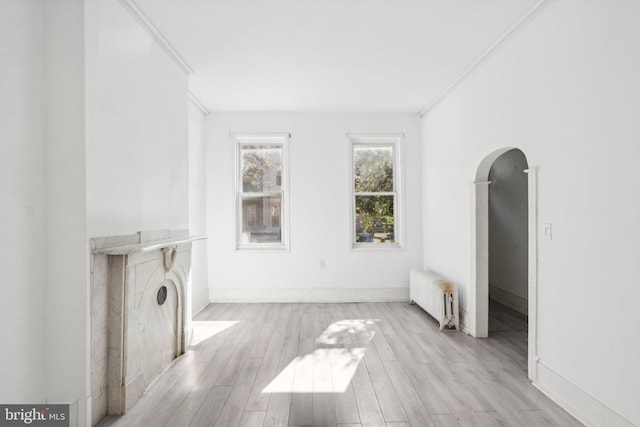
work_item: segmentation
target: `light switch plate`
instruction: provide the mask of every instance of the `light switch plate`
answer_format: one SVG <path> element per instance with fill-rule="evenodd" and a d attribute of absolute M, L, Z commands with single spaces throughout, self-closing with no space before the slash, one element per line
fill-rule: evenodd
<path fill-rule="evenodd" d="M 550 240 L 552 239 L 552 224 L 550 223 L 544 223 L 543 226 L 543 234 L 545 239 Z"/>

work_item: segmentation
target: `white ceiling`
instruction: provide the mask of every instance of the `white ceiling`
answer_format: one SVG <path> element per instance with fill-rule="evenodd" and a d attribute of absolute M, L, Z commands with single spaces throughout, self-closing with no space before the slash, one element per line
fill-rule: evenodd
<path fill-rule="evenodd" d="M 419 112 L 435 99 L 531 8 L 534 0 L 204 0 L 136 0 L 137 4 L 196 72 L 190 79 L 190 91 L 211 111 L 396 112 Z"/>

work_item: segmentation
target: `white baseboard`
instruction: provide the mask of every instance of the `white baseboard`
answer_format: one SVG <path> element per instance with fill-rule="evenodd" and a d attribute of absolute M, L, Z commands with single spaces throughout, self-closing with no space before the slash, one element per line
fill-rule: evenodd
<path fill-rule="evenodd" d="M 90 396 L 83 399 L 79 399 L 74 402 L 69 404 L 69 427 L 90 427 L 92 423 L 91 418 L 91 409 L 92 397 Z M 53 404 L 59 402 L 46 402 Z"/>
<path fill-rule="evenodd" d="M 589 427 L 635 427 L 636 425 L 575 385 L 541 362 L 538 361 L 537 380 L 532 384 L 563 408 L 586 426 Z"/>
<path fill-rule="evenodd" d="M 384 288 L 266 288 L 215 288 L 209 290 L 209 301 L 213 303 L 226 302 L 280 302 L 325 303 L 360 302 L 378 302 L 409 301 L 409 286 L 406 287 Z"/>
<path fill-rule="evenodd" d="M 78 400 L 74 402 L 69 404 L 69 427 L 81 427 L 80 421 L 81 417 L 79 409 L 80 405 Z"/>
<path fill-rule="evenodd" d="M 191 327 L 189 328 L 185 328 L 184 332 L 185 338 L 185 350 L 189 348 L 187 347 L 190 347 L 193 340 L 193 328 Z"/>
<path fill-rule="evenodd" d="M 204 289 L 194 296 L 192 303 L 192 316 L 194 316 L 206 307 L 209 302 L 209 298 L 210 292 L 208 289 Z"/>
<path fill-rule="evenodd" d="M 506 290 L 490 285 L 489 288 L 489 294 L 490 298 L 503 305 L 513 309 L 525 315 L 528 315 L 528 302 L 527 298 L 524 298 Z"/>

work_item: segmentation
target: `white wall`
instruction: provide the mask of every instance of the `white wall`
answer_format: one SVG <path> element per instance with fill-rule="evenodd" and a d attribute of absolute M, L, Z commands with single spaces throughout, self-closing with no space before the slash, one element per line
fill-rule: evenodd
<path fill-rule="evenodd" d="M 3 347 L 0 368 L 0 401 L 5 404 L 44 401 L 45 313 L 46 254 L 45 153 L 44 98 L 44 32 L 45 10 L 44 1 L 5 0 L 0 3 L 0 97 L 0 144 L 3 152 L 0 158 L 0 196 L 2 203 L 0 230 L 2 241 L 0 248 L 0 263 L 3 274 L 1 289 L 3 295 L 0 301 L 0 335 Z"/>
<path fill-rule="evenodd" d="M 45 90 L 46 126 L 46 214 L 47 258 L 46 323 L 45 377 L 46 381 L 46 402 L 78 404 L 71 409 L 71 417 L 82 420 L 86 415 L 86 397 L 88 393 L 88 298 L 89 256 L 86 229 L 85 154 L 85 130 L 84 111 L 85 103 L 84 32 L 84 0 L 64 0 L 46 4 L 45 58 L 46 68 Z"/>
<path fill-rule="evenodd" d="M 205 139 L 204 135 L 205 123 L 205 115 L 191 102 L 188 110 L 189 118 L 189 228 L 192 235 L 206 235 L 207 230 L 206 219 L 206 189 L 205 185 L 206 175 Z M 197 313 L 209 303 L 208 275 L 207 242 L 203 240 L 194 241 L 192 248 L 192 269 L 191 273 L 192 291 L 192 313 Z"/>
<path fill-rule="evenodd" d="M 590 425 L 640 425 L 640 407 L 636 404 L 640 391 L 640 361 L 639 317 L 635 313 L 640 294 L 640 248 L 640 181 L 637 174 L 637 160 L 640 156 L 640 79 L 640 25 L 640 3 L 630 1 L 552 0 L 441 103 L 429 112 L 423 123 L 424 207 L 424 263 L 468 288 L 471 274 L 470 192 L 476 169 L 483 157 L 499 147 L 521 147 L 531 166 L 538 168 L 539 259 L 538 276 L 538 350 L 540 359 L 538 385 Z M 553 240 L 544 240 L 540 234 L 542 222 L 553 224 Z"/>
<path fill-rule="evenodd" d="M 400 299 L 408 299 L 408 273 L 410 268 L 420 266 L 422 258 L 421 228 L 420 119 L 414 115 L 336 114 L 270 114 L 214 113 L 207 116 L 207 167 L 209 279 L 212 300 L 326 301 Z M 290 211 L 290 251 L 239 251 L 235 249 L 235 166 L 234 143 L 229 133 L 253 133 L 257 132 L 287 132 L 292 134 L 289 147 Z M 350 221 L 350 166 L 348 162 L 349 144 L 346 132 L 375 133 L 405 133 L 402 155 L 405 210 L 404 216 L 406 236 L 404 250 L 356 251 L 351 250 Z M 320 268 L 320 259 L 325 260 L 325 269 Z"/>
<path fill-rule="evenodd" d="M 0 401 L 7 403 L 72 403 L 71 414 L 74 422 L 84 415 L 84 399 L 87 395 L 87 304 L 88 250 L 86 233 L 84 147 L 84 9 L 82 0 L 64 0 L 51 4 L 38 1 L 2 1 L 0 12 L 0 55 L 3 59 L 1 70 L 0 138 L 6 151 L 2 158 L 3 229 L 2 268 L 6 275 L 0 323 L 4 348 L 1 367 Z"/>
<path fill-rule="evenodd" d="M 121 4 L 115 0 L 87 3 L 87 196 L 88 228 L 90 237 L 133 233 L 143 230 L 188 228 L 188 103 L 187 78 Z"/>

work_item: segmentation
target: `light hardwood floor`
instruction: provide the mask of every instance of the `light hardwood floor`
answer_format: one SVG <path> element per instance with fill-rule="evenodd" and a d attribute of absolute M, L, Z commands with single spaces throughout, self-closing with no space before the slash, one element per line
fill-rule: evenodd
<path fill-rule="evenodd" d="M 418 307 L 407 303 L 351 303 L 347 304 L 211 304 L 197 316 L 194 325 L 197 343 L 154 383 L 139 402 L 123 416 L 105 418 L 99 426 L 171 426 L 336 426 L 340 427 L 371 426 L 399 427 L 410 426 L 577 426 L 582 425 L 532 386 L 527 379 L 526 318 L 505 307 L 492 303 L 490 321 L 490 339 L 474 339 L 460 332 L 439 332 L 436 321 Z"/>

